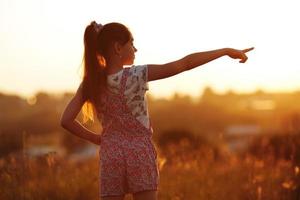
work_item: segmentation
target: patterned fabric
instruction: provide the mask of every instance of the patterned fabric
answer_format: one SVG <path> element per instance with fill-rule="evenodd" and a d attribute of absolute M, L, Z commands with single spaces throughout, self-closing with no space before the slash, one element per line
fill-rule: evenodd
<path fill-rule="evenodd" d="M 149 128 L 150 126 L 149 115 L 147 107 L 147 100 L 145 96 L 146 91 L 150 89 L 147 81 L 148 79 L 148 74 L 147 65 L 134 65 L 128 69 L 129 71 L 128 79 L 126 83 L 125 91 L 124 92 L 126 99 L 127 104 L 132 113 L 145 127 Z M 122 73 L 124 69 L 116 73 L 109 75 L 107 79 L 108 89 L 112 92 L 116 94 L 119 92 Z"/>
<path fill-rule="evenodd" d="M 122 75 L 121 84 L 118 93 L 113 93 L 107 89 L 101 99 L 103 107 L 99 108 L 99 113 L 101 113 L 101 120 L 103 128 L 103 131 L 101 135 L 101 142 L 99 154 L 100 160 L 99 166 L 100 166 L 99 174 L 100 178 L 100 197 L 108 196 L 123 195 L 127 193 L 133 193 L 148 190 L 158 190 L 159 174 L 157 162 L 157 155 L 155 147 L 152 141 L 153 130 L 151 126 L 147 128 L 133 115 L 127 104 L 124 93 L 126 88 L 126 84 L 129 73 L 129 69 L 125 68 Z"/>

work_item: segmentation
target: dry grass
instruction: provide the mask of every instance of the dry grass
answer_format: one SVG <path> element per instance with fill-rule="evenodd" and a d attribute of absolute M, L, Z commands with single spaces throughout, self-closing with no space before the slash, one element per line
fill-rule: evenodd
<path fill-rule="evenodd" d="M 184 149 L 165 152 L 166 153 L 159 152 L 160 172 L 161 177 L 159 191 L 159 199 L 164 200 L 177 200 L 181 199 L 196 200 L 217 200 L 221 199 L 236 200 L 258 200 L 262 199 L 275 200 L 283 199 L 296 200 L 300 199 L 299 194 L 299 186 L 300 166 L 295 166 L 291 161 L 275 159 L 272 155 L 265 155 L 262 160 L 248 154 L 242 158 L 230 153 L 226 153 L 216 158 L 211 148 L 205 149 L 197 149 L 186 151 Z M 0 199 L 13 200 L 11 199 L 25 200 L 29 199 L 44 200 L 72 199 L 77 200 L 98 199 L 98 158 L 93 159 L 82 162 L 73 162 L 69 161 L 65 158 L 61 158 L 55 154 L 49 154 L 37 159 L 29 158 L 25 155 L 10 155 L 0 160 Z M 132 199 L 128 195 L 126 199 Z"/>

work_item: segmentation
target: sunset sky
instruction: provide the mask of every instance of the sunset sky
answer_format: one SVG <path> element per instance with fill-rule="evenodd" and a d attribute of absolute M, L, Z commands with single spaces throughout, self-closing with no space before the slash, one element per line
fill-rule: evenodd
<path fill-rule="evenodd" d="M 26 97 L 33 95 L 38 91 L 42 91 L 59 93 L 64 91 L 75 92 L 80 82 L 81 65 L 83 50 L 83 35 L 85 27 L 93 20 L 103 24 L 115 21 L 123 23 L 128 26 L 134 36 L 137 51 L 135 64 L 161 64 L 181 58 L 188 54 L 199 51 L 205 51 L 228 47 L 240 49 L 252 47 L 256 49 L 248 53 L 249 60 L 244 64 L 240 64 L 237 60 L 233 60 L 228 57 L 223 57 L 200 67 L 166 79 L 150 82 L 150 94 L 156 97 L 169 97 L 176 92 L 198 97 L 206 86 L 210 86 L 217 92 L 223 93 L 230 89 L 237 92 L 253 92 L 259 88 L 268 91 L 291 91 L 300 90 L 300 63 L 299 56 L 300 36 L 299 21 L 300 17 L 299 4 L 296 0 L 263 0 L 212 0 L 208 1 L 190 0 L 181 1 L 161 0 L 142 1 L 132 0 L 111 0 L 107 1 L 93 0 L 78 1 L 74 0 L 0 0 L 0 92 L 20 95 Z"/>

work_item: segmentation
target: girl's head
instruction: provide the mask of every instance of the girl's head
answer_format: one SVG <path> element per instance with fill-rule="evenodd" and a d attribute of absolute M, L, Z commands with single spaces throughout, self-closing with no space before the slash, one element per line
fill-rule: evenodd
<path fill-rule="evenodd" d="M 98 58 L 102 56 L 105 60 L 109 68 L 109 63 L 119 62 L 123 65 L 129 65 L 133 64 L 134 58 L 134 54 L 137 50 L 133 45 L 133 37 L 131 33 L 127 27 L 122 24 L 118 23 L 110 23 L 98 28 L 98 32 L 96 46 L 96 50 Z M 93 24 L 96 28 L 100 26 L 95 23 Z"/>
<path fill-rule="evenodd" d="M 115 65 L 129 65 L 133 64 L 134 58 L 134 54 L 137 50 L 133 45 L 133 38 L 131 33 L 127 27 L 119 23 L 108 23 L 103 26 L 93 21 L 86 28 L 84 34 L 84 55 L 83 59 L 84 67 L 84 71 L 82 83 L 83 91 L 83 98 L 86 103 L 83 110 L 84 114 L 84 122 L 89 118 L 93 120 L 94 107 L 96 109 L 99 105 L 99 98 L 103 89 L 106 85 L 106 73 L 110 66 Z"/>

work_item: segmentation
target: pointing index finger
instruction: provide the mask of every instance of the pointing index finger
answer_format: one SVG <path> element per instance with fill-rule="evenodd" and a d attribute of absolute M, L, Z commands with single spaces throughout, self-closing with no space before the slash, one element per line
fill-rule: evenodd
<path fill-rule="evenodd" d="M 244 53 L 248 52 L 254 49 L 254 47 L 250 47 L 252 48 L 248 48 L 241 51 Z"/>

